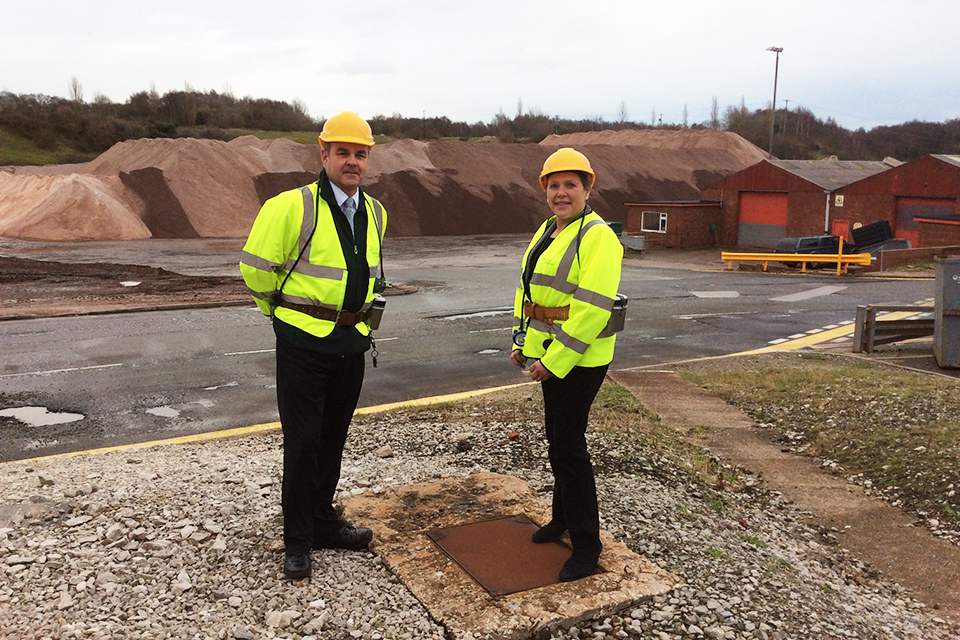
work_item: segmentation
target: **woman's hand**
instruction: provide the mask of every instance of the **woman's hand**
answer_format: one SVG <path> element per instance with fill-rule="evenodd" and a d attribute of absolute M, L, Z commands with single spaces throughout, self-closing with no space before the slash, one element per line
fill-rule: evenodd
<path fill-rule="evenodd" d="M 529 368 L 531 380 L 542 382 L 547 380 L 554 376 L 553 374 L 537 360 Z"/>
<path fill-rule="evenodd" d="M 511 353 L 510 358 L 513 363 L 520 368 L 523 369 L 526 363 L 526 359 L 523 355 L 521 349 L 514 349 Z"/>

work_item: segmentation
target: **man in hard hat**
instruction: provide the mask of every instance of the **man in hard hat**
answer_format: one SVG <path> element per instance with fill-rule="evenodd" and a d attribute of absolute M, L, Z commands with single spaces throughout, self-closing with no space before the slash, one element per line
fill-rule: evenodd
<path fill-rule="evenodd" d="M 365 353 L 371 346 L 370 314 L 374 296 L 385 284 L 375 276 L 387 217 L 381 204 L 361 190 L 374 141 L 369 124 L 353 112 L 343 112 L 327 120 L 320 135 L 322 170 L 316 183 L 279 194 L 264 203 L 255 221 L 243 251 L 239 269 L 260 310 L 271 318 L 276 338 L 277 397 L 283 436 L 282 506 L 284 526 L 285 560 L 282 571 L 291 579 L 307 578 L 311 573 L 310 549 L 330 548 L 364 550 L 373 538 L 370 528 L 352 527 L 339 517 L 333 505 L 349 423 L 356 408 L 364 375 Z"/>

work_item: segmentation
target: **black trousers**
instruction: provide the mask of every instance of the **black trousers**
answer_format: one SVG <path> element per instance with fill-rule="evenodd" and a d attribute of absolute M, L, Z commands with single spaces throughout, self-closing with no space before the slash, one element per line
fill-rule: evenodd
<path fill-rule="evenodd" d="M 552 377 L 542 383 L 544 400 L 546 435 L 549 445 L 548 454 L 554 477 L 552 520 L 567 527 L 574 549 L 589 549 L 599 544 L 599 514 L 596 487 L 591 460 L 585 437 L 590 409 L 606 375 L 608 364 L 600 367 L 576 367 L 564 378 Z"/>
<path fill-rule="evenodd" d="M 339 519 L 332 502 L 340 475 L 342 454 L 350 422 L 358 401 L 364 375 L 365 359 L 362 353 L 345 356 L 332 356 L 298 348 L 282 340 L 277 340 L 277 397 L 283 435 L 283 459 L 282 504 L 285 548 L 288 555 L 309 553 L 316 532 L 328 531 L 339 527 Z"/>

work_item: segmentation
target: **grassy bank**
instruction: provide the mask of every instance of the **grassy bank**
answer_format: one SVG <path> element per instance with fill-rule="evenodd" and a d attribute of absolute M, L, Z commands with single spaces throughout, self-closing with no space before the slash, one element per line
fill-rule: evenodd
<path fill-rule="evenodd" d="M 713 361 L 686 366 L 682 375 L 749 414 L 762 427 L 773 431 L 778 442 L 798 453 L 820 458 L 824 467 L 871 490 L 892 504 L 925 520 L 937 519 L 945 529 L 960 529 L 960 412 L 960 382 L 859 359 L 811 354 L 779 354 L 767 356 Z"/>

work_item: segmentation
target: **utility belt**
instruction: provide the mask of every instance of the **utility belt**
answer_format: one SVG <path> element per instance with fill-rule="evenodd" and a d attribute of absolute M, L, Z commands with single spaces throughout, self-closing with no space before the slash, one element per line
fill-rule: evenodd
<path fill-rule="evenodd" d="M 289 302 L 280 300 L 278 306 L 291 309 L 318 319 L 334 322 L 339 325 L 352 326 L 366 321 L 372 330 L 378 329 L 385 305 L 385 299 L 377 294 L 374 298 L 372 305 L 367 311 L 351 312 Z"/>
<path fill-rule="evenodd" d="M 548 325 L 552 325 L 556 321 L 566 321 L 569 317 L 570 304 L 560 307 L 547 307 L 536 304 L 530 301 L 523 301 L 523 315 L 527 318 L 535 319 Z M 625 294 L 617 293 L 614 300 L 610 318 L 603 332 L 608 335 L 624 330 L 626 311 L 629 300 Z"/>
<path fill-rule="evenodd" d="M 555 321 L 566 321 L 569 317 L 570 305 L 559 307 L 547 307 L 536 304 L 530 301 L 524 301 L 523 306 L 523 315 L 528 318 L 532 318 L 550 325 Z"/>

